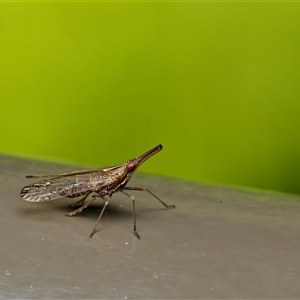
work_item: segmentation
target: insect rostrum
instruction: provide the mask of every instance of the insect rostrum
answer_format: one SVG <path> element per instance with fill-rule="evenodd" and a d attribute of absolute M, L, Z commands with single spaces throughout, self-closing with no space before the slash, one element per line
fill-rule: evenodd
<path fill-rule="evenodd" d="M 105 202 L 103 207 L 92 231 L 89 237 L 92 238 L 95 233 L 103 213 L 114 193 L 120 192 L 131 198 L 133 205 L 133 212 L 134 226 L 133 231 L 136 237 L 141 239 L 136 229 L 136 219 L 135 198 L 129 191 L 135 190 L 138 191 L 146 191 L 155 198 L 167 208 L 175 208 L 175 205 L 168 205 L 146 188 L 142 187 L 127 187 L 127 184 L 139 166 L 148 159 L 163 149 L 163 146 L 160 144 L 136 158 L 129 160 L 125 163 L 117 166 L 86 170 L 75 171 L 67 173 L 40 175 L 28 175 L 27 178 L 44 178 L 36 182 L 23 187 L 20 193 L 23 200 L 30 202 L 45 202 L 65 197 L 72 198 L 83 196 L 80 200 L 71 205 L 71 207 L 79 207 L 75 210 L 65 215 L 68 216 L 74 216 L 90 205 L 94 201 L 98 198 L 104 198 Z M 93 194 L 90 200 L 84 203 L 87 198 L 91 194 Z"/>

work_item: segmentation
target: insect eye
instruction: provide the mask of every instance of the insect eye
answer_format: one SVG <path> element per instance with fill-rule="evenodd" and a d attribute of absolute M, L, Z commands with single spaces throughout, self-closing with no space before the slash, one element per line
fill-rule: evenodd
<path fill-rule="evenodd" d="M 136 169 L 136 165 L 133 163 L 128 163 L 126 166 L 127 171 L 130 172 L 134 171 Z"/>

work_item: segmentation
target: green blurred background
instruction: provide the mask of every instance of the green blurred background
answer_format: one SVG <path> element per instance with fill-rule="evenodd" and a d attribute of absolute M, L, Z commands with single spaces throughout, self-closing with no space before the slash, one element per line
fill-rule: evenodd
<path fill-rule="evenodd" d="M 0 152 L 97 166 L 116 165 L 140 154 L 159 143 L 164 144 L 164 151 L 143 165 L 140 171 L 190 180 L 247 186 L 299 193 L 300 161 L 299 157 L 300 143 L 299 93 L 300 89 L 300 3 L 176 3 L 0 3 L 0 135 Z"/>

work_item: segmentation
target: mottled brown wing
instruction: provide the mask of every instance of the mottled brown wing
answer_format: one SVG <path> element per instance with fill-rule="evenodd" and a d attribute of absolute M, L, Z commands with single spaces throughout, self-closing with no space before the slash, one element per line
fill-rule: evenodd
<path fill-rule="evenodd" d="M 102 188 L 104 189 L 106 185 L 107 186 L 111 185 L 116 179 L 112 176 L 108 176 L 106 170 L 98 168 L 96 172 L 77 171 L 69 174 L 63 173 L 63 176 L 57 175 L 57 177 L 53 177 L 56 175 L 50 175 L 50 178 L 44 178 L 44 179 L 31 184 L 26 185 L 21 191 L 20 194 L 23 200 L 31 202 L 40 202 L 51 201 L 59 198 L 66 197 L 78 197 Z M 37 175 L 32 177 L 38 177 Z"/>

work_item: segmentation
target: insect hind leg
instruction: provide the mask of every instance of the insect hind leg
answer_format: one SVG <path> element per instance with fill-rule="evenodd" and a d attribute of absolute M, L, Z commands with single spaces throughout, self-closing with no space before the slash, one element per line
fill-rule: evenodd
<path fill-rule="evenodd" d="M 86 199 L 90 194 L 89 192 L 88 194 L 87 194 L 82 198 L 78 201 L 75 202 L 75 203 L 67 205 L 69 206 L 67 207 L 74 208 L 84 205 L 83 204 Z"/>
<path fill-rule="evenodd" d="M 97 197 L 93 197 L 92 199 L 87 202 L 87 203 L 75 210 L 69 213 L 66 213 L 65 216 L 74 216 L 79 213 L 83 211 L 82 210 L 88 207 L 91 203 L 97 199 Z M 83 202 L 87 197 L 88 195 L 85 196 L 85 197 L 73 204 L 77 204 L 81 202 L 83 203 Z"/>

